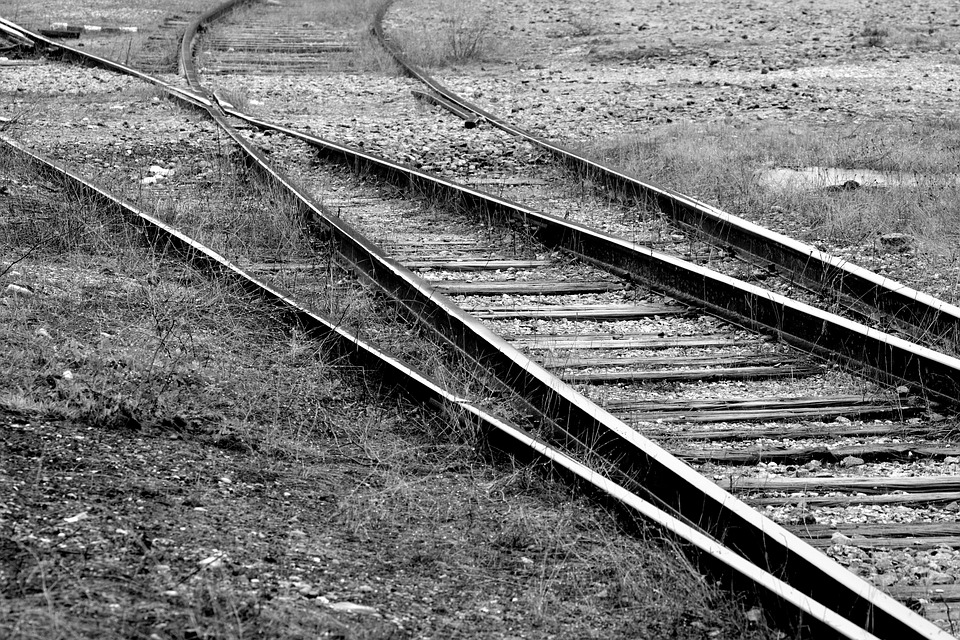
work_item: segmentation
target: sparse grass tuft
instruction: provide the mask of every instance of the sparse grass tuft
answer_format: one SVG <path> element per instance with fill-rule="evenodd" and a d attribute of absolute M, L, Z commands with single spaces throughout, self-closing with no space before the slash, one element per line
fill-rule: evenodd
<path fill-rule="evenodd" d="M 447 56 L 449 60 L 458 63 L 481 60 L 488 50 L 489 46 L 489 39 L 492 17 L 490 13 L 480 13 L 476 11 L 467 9 L 465 3 L 459 3 L 454 5 L 453 9 L 450 14 L 444 16 L 441 21 L 441 27 L 446 34 Z"/>
<path fill-rule="evenodd" d="M 251 95 L 249 89 L 244 86 L 232 89 L 218 89 L 216 92 L 217 98 L 230 104 L 229 105 L 238 110 L 247 113 L 255 113 L 251 109 Z"/>
<path fill-rule="evenodd" d="M 108 249 L 116 236 L 127 237 L 130 232 L 125 223 L 113 216 L 105 215 L 101 209 L 75 193 L 62 192 L 58 186 L 48 181 L 27 181 L 22 172 L 9 174 L 5 189 L 8 193 L 6 198 L 0 199 L 0 228 L 4 233 L 0 246 L 5 245 L 8 249 L 34 247 L 43 248 L 44 252 L 77 252 L 92 254 Z M 13 169 L 7 163 L 6 169 Z"/>

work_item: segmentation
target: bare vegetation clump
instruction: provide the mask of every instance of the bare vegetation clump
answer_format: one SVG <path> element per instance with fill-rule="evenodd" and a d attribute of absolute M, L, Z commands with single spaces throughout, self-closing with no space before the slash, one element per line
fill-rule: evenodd
<path fill-rule="evenodd" d="M 860 45 L 866 47 L 882 47 L 887 48 L 920 51 L 944 51 L 951 48 L 951 43 L 942 28 L 938 28 L 931 25 L 922 28 L 902 26 L 894 29 L 874 23 L 869 23 L 858 33 Z"/>
<path fill-rule="evenodd" d="M 577 15 L 572 17 L 569 23 L 569 36 L 577 38 L 582 37 L 586 37 L 602 33 L 603 27 L 596 18 L 588 16 Z M 560 37 L 565 34 L 560 34 Z"/>
<path fill-rule="evenodd" d="M 103 214 L 102 210 L 75 192 L 65 191 L 59 186 L 47 180 L 27 181 L 24 172 L 16 169 L 12 158 L 0 156 L 0 170 L 7 178 L 1 186 L 0 209 L 0 245 L 9 250 L 19 248 L 29 252 L 42 249 L 46 253 L 78 252 L 92 254 L 108 249 L 117 235 L 123 236 L 130 232 L 121 219 Z"/>
<path fill-rule="evenodd" d="M 495 18 L 492 9 L 484 8 L 482 4 L 468 2 L 463 0 L 438 4 L 432 15 L 433 19 L 411 24 L 403 24 L 389 30 L 393 40 L 413 63 L 420 66 L 441 68 L 452 65 L 473 63 L 495 58 L 503 53 L 497 50 L 494 34 Z"/>

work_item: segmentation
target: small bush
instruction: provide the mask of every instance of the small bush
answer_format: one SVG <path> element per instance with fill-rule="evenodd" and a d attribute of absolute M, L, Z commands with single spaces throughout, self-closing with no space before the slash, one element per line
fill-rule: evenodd
<path fill-rule="evenodd" d="M 446 37 L 447 53 L 450 60 L 457 62 L 462 62 L 481 59 L 487 48 L 490 31 L 490 14 L 480 14 L 466 10 L 462 3 L 458 3 L 449 14 L 442 19 L 441 24 Z"/>
<path fill-rule="evenodd" d="M 586 37 L 598 34 L 602 29 L 598 22 L 594 19 L 577 16 L 570 20 L 571 37 Z"/>
<path fill-rule="evenodd" d="M 390 30 L 405 53 L 414 63 L 424 66 L 442 67 L 452 64 L 475 62 L 490 58 L 494 53 L 493 29 L 495 24 L 492 12 L 461 0 L 442 5 L 438 10 L 436 19 L 416 27 L 408 26 Z"/>

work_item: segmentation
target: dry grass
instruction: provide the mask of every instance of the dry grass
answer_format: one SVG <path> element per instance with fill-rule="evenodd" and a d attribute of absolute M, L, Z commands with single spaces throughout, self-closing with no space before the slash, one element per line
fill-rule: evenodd
<path fill-rule="evenodd" d="M 773 124 L 751 129 L 723 124 L 700 125 L 682 124 L 659 128 L 647 136 L 602 143 L 594 150 L 598 155 L 643 177 L 705 201 L 737 215 L 764 223 L 806 240 L 826 239 L 839 244 L 871 243 L 881 233 L 904 232 L 919 238 L 925 250 L 955 256 L 960 218 L 960 158 L 956 151 L 960 142 L 960 128 L 948 121 L 921 123 L 886 123 L 844 128 Z M 756 173 L 771 167 L 833 167 L 890 172 L 905 179 L 903 185 L 835 193 L 821 189 L 784 192 L 759 186 Z"/>
<path fill-rule="evenodd" d="M 257 344 L 276 338 L 278 326 L 259 328 L 217 323 L 211 319 L 224 311 L 243 317 L 255 313 L 229 288 L 212 286 L 190 269 L 144 252 L 138 233 L 110 213 L 86 201 L 81 204 L 52 185 L 39 187 L 48 197 L 15 200 L 16 207 L 7 208 L 10 198 L 0 202 L 0 220 L 8 222 L 13 232 L 5 237 L 4 254 L 15 257 L 3 266 L 7 280 L 34 289 L 36 297 L 7 305 L 2 330 L 5 350 L 0 368 L 0 407 L 52 419 L 67 419 L 102 428 L 138 429 L 148 426 L 197 431 L 240 442 L 259 441 L 270 434 L 258 432 L 257 425 L 271 425 L 271 429 L 286 430 L 289 416 L 278 412 L 280 406 L 294 404 L 302 393 L 324 396 L 340 384 L 331 378 L 315 346 L 305 358 L 295 342 L 270 358 L 289 367 L 315 366 L 315 371 L 277 397 L 278 384 L 262 385 L 264 378 L 245 376 L 249 355 L 231 342 Z M 15 188 L 22 193 L 32 185 L 19 179 Z"/>
<path fill-rule="evenodd" d="M 927 25 L 922 27 L 894 24 L 874 20 L 867 22 L 858 34 L 858 45 L 865 47 L 877 47 L 927 52 L 948 51 L 956 42 L 949 29 L 945 29 L 941 26 Z"/>
<path fill-rule="evenodd" d="M 885 42 L 887 37 L 890 35 L 888 30 L 874 25 L 870 25 L 865 27 L 859 34 L 866 46 L 873 47 L 882 46 Z"/>

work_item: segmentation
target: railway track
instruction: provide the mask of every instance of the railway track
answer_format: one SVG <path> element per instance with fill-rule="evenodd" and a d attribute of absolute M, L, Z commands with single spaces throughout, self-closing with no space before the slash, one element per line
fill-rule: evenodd
<path fill-rule="evenodd" d="M 511 213 L 507 202 L 472 191 L 457 197 L 465 204 L 481 205 L 489 223 L 496 217 L 516 217 L 513 227 L 480 233 L 461 216 L 409 212 L 385 221 L 365 221 L 341 206 L 341 215 L 382 240 L 389 252 L 434 283 L 430 288 L 404 292 L 406 304 L 423 318 L 448 309 L 445 300 L 420 300 L 427 290 L 447 292 L 497 333 L 514 341 L 514 348 L 492 339 L 469 318 L 458 318 L 456 326 L 440 327 L 453 342 L 465 336 L 476 357 L 496 359 L 502 379 L 517 382 L 551 413 L 554 420 L 581 441 L 598 438 L 596 453 L 607 447 L 618 457 L 638 446 L 654 470 L 623 464 L 617 475 L 682 513 L 676 488 L 657 487 L 673 476 L 695 483 L 693 496 L 702 491 L 708 500 L 727 500 L 680 469 L 656 459 L 655 449 L 643 450 L 643 443 L 616 429 L 605 440 L 600 434 L 608 415 L 589 408 L 580 395 L 557 386 L 537 392 L 537 384 L 557 384 L 547 371 L 526 363 L 517 346 L 593 398 L 666 443 L 683 443 L 675 450 L 717 480 L 738 490 L 750 489 L 750 478 L 770 475 L 770 467 L 743 473 L 717 462 L 751 464 L 771 458 L 788 460 L 792 466 L 808 465 L 804 491 L 831 485 L 815 464 L 837 459 L 824 443 L 823 432 L 850 437 L 923 436 L 924 440 L 898 448 L 876 442 L 871 453 L 854 445 L 842 459 L 862 457 L 863 464 L 848 464 L 836 470 L 861 470 L 874 461 L 903 456 L 952 458 L 950 443 L 937 440 L 939 421 L 916 420 L 912 415 L 930 417 L 930 408 L 920 400 L 885 391 L 856 377 L 825 369 L 820 361 L 697 312 L 691 291 L 672 291 L 673 297 L 664 296 L 665 283 L 652 278 L 656 289 L 645 288 L 637 275 L 624 269 L 602 270 L 611 262 L 590 252 L 614 243 L 576 225 L 561 225 L 526 209 Z M 273 158 L 283 158 L 283 169 L 316 192 L 336 177 L 312 178 L 312 153 L 297 144 L 259 136 Z M 727 514 L 723 509 L 690 519 L 750 557 L 737 529 L 763 522 L 746 513 Z M 440 190 L 439 183 L 362 155 L 353 155 L 324 141 L 300 136 L 329 156 L 341 156 L 429 192 Z M 785 567 L 776 566 L 783 558 L 761 560 L 801 584 L 811 577 L 789 564 L 803 564 L 806 550 L 787 541 Z M 824 540 L 824 531 L 843 532 L 815 527 L 818 513 L 808 508 L 817 498 L 807 496 L 797 526 L 813 540 Z M 734 453 L 707 443 L 699 452 L 688 443 L 745 441 L 753 430 L 760 446 Z M 805 446 L 771 452 L 770 435 L 785 431 Z M 351 261 L 373 278 L 382 280 L 392 264 L 365 266 L 355 246 Z M 789 426 L 808 417 L 836 417 L 832 424 Z M 717 401 L 696 406 L 689 396 L 717 395 Z M 926 468 L 920 482 L 899 485 L 939 484 Z M 848 391 L 828 398 L 820 393 L 825 386 Z M 562 234 L 578 234 L 572 247 L 563 242 Z M 900 609 L 887 622 L 910 620 Z M 459 230 L 437 239 L 436 228 Z M 756 419 L 766 420 L 765 430 L 749 426 Z M 860 488 L 884 484 L 875 479 L 859 483 Z M 416 283 L 393 270 L 392 279 Z M 798 394 L 807 383 L 816 390 L 808 395 Z M 747 317 L 742 324 L 757 325 L 757 317 Z M 919 589 L 904 598 L 918 601 Z M 861 424 L 864 416 L 882 421 Z M 580 262 L 585 253 L 594 264 Z M 926 527 L 932 541 L 935 527 Z"/>

